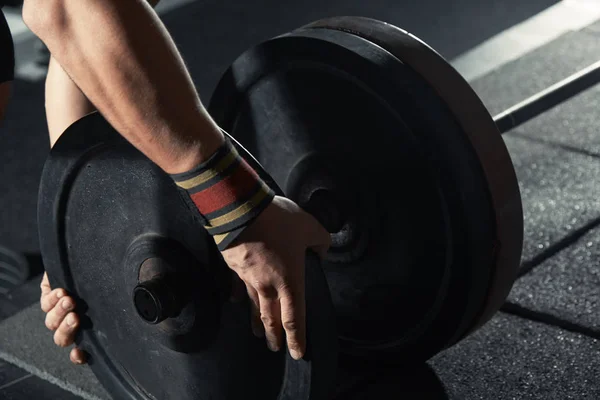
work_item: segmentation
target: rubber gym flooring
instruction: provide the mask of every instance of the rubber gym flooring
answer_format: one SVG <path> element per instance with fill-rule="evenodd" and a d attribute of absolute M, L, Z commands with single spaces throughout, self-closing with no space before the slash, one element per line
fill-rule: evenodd
<path fill-rule="evenodd" d="M 600 317 L 599 308 L 600 266 L 600 88 L 593 88 L 505 135 L 521 186 L 525 215 L 525 242 L 521 274 L 504 307 L 487 325 L 459 344 L 423 364 L 397 371 L 374 371 L 346 399 L 406 398 L 410 399 L 600 399 Z M 202 96 L 208 98 L 222 70 L 248 46 L 322 16 L 338 14 L 359 14 L 387 20 L 419 35 L 450 59 L 494 34 L 554 2 L 530 1 L 520 17 L 503 14 L 500 4 L 495 11 L 508 24 L 504 27 L 479 21 L 471 28 L 480 35 L 469 35 L 468 28 L 452 28 L 461 13 L 450 6 L 429 17 L 431 10 L 394 7 L 394 2 L 373 1 L 367 6 L 354 6 L 347 2 L 330 2 L 308 10 L 294 2 L 283 12 L 282 2 L 261 1 L 262 9 L 202 0 L 166 14 L 163 18 L 183 53 Z M 88 368 L 69 365 L 67 351 L 54 347 L 50 333 L 43 327 L 43 316 L 37 305 L 39 274 L 0 302 L 0 390 L 0 399 L 109 399 Z M 39 272 L 35 215 L 36 190 L 48 145 L 43 117 L 43 82 L 17 81 L 7 121 L 0 130 L 0 183 L 0 243 L 27 253 Z M 600 22 L 568 33 L 471 83 L 494 114 L 596 61 L 600 52 Z M 444 35 L 444 29 L 454 29 L 455 35 Z"/>

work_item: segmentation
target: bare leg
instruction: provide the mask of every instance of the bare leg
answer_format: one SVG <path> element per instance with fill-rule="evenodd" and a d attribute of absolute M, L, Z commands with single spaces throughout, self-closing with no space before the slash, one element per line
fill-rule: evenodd
<path fill-rule="evenodd" d="M 72 124 L 84 116 L 96 110 L 93 105 L 75 84 L 56 60 L 52 56 L 49 66 L 46 80 L 45 101 L 45 107 L 51 147 L 54 145 L 62 133 Z"/>

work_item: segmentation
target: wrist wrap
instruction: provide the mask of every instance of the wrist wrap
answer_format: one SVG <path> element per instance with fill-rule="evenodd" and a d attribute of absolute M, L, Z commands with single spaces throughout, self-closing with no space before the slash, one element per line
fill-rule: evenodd
<path fill-rule="evenodd" d="M 224 143 L 207 161 L 202 163 L 192 170 L 184 173 L 171 175 L 177 186 L 188 195 L 188 204 L 199 212 L 205 228 L 213 237 L 221 252 L 230 245 L 249 224 L 271 203 L 275 195 L 271 188 L 266 185 L 258 175 L 238 153 L 227 138 Z"/>

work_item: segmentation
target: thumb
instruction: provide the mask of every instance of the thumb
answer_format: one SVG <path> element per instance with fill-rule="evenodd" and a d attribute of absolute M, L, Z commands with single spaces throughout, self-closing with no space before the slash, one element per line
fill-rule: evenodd
<path fill-rule="evenodd" d="M 52 289 L 51 288 L 49 282 L 48 276 L 46 272 L 44 272 L 43 278 L 40 285 L 42 295 L 45 295 L 51 292 Z"/>

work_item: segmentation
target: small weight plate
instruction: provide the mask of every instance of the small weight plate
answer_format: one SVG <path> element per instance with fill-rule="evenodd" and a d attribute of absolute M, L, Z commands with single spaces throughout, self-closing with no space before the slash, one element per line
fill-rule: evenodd
<path fill-rule="evenodd" d="M 40 189 L 38 215 L 42 256 L 52 287 L 64 287 L 75 297 L 83 322 L 79 346 L 90 354 L 90 364 L 93 371 L 112 396 L 119 399 L 300 399 L 328 399 L 334 385 L 337 358 L 334 313 L 325 277 L 314 255 L 308 255 L 306 268 L 308 353 L 302 361 L 293 360 L 286 349 L 276 353 L 268 350 L 264 339 L 255 338 L 251 332 L 248 299 L 232 300 L 232 273 L 201 224 L 186 206 L 173 182 L 166 174 L 119 135 L 98 113 L 85 117 L 69 127 L 54 147 L 44 167 Z M 261 168 L 239 145 L 238 150 L 256 169 Z"/>
<path fill-rule="evenodd" d="M 519 190 L 509 155 L 492 120 L 468 85 L 440 56 L 413 36 L 382 22 L 363 18 L 343 17 L 320 21 L 257 45 L 237 58 L 219 81 L 208 109 L 219 125 L 241 142 L 258 160 L 289 197 L 317 217 L 332 234 L 332 249 L 324 266 L 336 309 L 340 342 L 343 353 L 391 360 L 425 359 L 455 343 L 491 316 L 508 292 L 518 266 L 522 237 L 522 215 Z"/>

